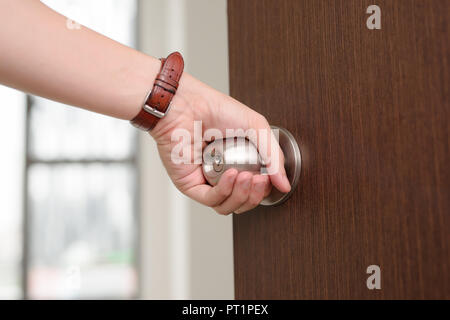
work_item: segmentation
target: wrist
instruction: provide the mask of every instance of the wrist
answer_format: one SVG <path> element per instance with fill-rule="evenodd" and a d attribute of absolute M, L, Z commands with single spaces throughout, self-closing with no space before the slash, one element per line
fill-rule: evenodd
<path fill-rule="evenodd" d="M 155 127 L 150 133 L 155 140 L 159 143 L 165 143 L 169 142 L 171 133 L 174 129 L 181 128 L 190 131 L 194 129 L 194 121 L 202 121 L 203 125 L 208 125 L 212 108 L 213 108 L 215 96 L 212 89 L 203 83 L 187 73 L 183 73 L 177 92 L 173 98 L 171 108 L 165 117 L 161 119 Z"/>
<path fill-rule="evenodd" d="M 142 106 L 145 102 L 145 98 L 153 86 L 157 75 L 161 66 L 161 60 L 147 55 L 141 54 L 135 58 L 132 64 L 126 72 L 128 73 L 128 80 L 126 84 L 130 89 L 129 93 L 130 99 L 130 107 L 125 110 L 123 118 L 126 120 L 131 120 L 137 115 L 142 108 Z"/>
<path fill-rule="evenodd" d="M 154 81 L 145 98 L 140 110 L 130 121 L 133 126 L 147 132 L 151 131 L 157 125 L 160 120 L 166 116 L 171 106 L 172 99 L 176 93 L 179 86 L 179 82 L 184 70 L 184 61 L 181 54 L 178 52 L 173 52 L 166 58 L 161 58 L 160 68 Z"/>
<path fill-rule="evenodd" d="M 193 120 L 202 120 L 206 118 L 210 113 L 211 108 L 215 104 L 211 102 L 213 101 L 215 96 L 212 92 L 212 89 L 208 86 L 194 77 L 187 73 L 184 73 L 180 81 L 180 85 L 176 95 L 174 96 L 179 98 L 186 103 L 188 108 L 190 108 L 193 115 Z"/>

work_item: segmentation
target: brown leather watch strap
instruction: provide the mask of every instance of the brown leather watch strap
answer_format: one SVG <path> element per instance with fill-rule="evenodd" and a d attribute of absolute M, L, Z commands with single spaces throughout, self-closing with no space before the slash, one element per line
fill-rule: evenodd
<path fill-rule="evenodd" d="M 140 111 L 131 121 L 134 126 L 144 131 L 148 131 L 154 128 L 157 123 L 168 111 L 172 99 L 176 92 L 184 67 L 184 60 L 179 52 L 173 52 L 165 59 L 161 59 L 161 69 L 155 80 L 153 87 Z"/>

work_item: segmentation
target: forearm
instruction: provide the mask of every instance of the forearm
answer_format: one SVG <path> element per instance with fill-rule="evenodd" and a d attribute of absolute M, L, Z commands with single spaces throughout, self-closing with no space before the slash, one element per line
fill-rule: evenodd
<path fill-rule="evenodd" d="M 67 28 L 67 18 L 55 12 L 36 0 L 0 0 L 0 47 L 0 83 L 31 93 L 96 112 L 128 120 L 137 114 L 144 100 L 146 93 L 150 90 L 160 67 L 160 61 L 125 46 L 82 26 L 79 30 Z"/>

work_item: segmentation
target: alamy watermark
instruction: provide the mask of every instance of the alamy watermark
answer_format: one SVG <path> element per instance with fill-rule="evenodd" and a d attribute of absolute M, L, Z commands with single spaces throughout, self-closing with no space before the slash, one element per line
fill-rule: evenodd
<path fill-rule="evenodd" d="M 269 174 L 277 174 L 279 167 L 279 149 L 278 145 L 279 129 L 249 129 L 235 128 L 225 129 L 225 132 L 216 128 L 212 128 L 208 129 L 203 132 L 202 125 L 202 121 L 194 121 L 194 127 L 193 132 L 186 129 L 178 128 L 173 131 L 171 137 L 171 141 L 176 143 L 173 147 L 171 153 L 171 161 L 175 164 L 202 164 L 209 155 L 203 154 L 203 148 L 205 144 L 214 141 L 223 141 L 227 148 L 231 147 L 231 144 L 236 145 L 244 143 L 244 139 L 228 139 L 231 138 L 244 138 L 252 143 L 257 147 L 260 157 L 258 160 L 262 161 Z M 258 159 L 249 157 L 244 160 L 248 162 L 239 162 L 239 164 L 249 163 L 254 164 Z"/>
<path fill-rule="evenodd" d="M 381 28 L 381 10 L 379 6 L 375 5 L 370 5 L 366 10 L 366 14 L 371 14 L 368 18 L 366 22 L 366 25 L 369 30 L 373 30 L 375 29 L 380 30 Z"/>
<path fill-rule="evenodd" d="M 377 265 L 371 265 L 367 267 L 366 272 L 366 273 L 371 275 L 367 278 L 366 284 L 368 289 L 371 290 L 377 289 L 381 289 L 381 270 L 379 266 Z"/>
<path fill-rule="evenodd" d="M 67 29 L 72 30 L 77 30 L 81 29 L 81 24 L 71 19 L 66 19 L 66 25 Z"/>
<path fill-rule="evenodd" d="M 65 274 L 64 280 L 65 292 L 70 295 L 77 294 L 81 289 L 81 270 L 80 266 L 74 265 L 67 268 Z"/>

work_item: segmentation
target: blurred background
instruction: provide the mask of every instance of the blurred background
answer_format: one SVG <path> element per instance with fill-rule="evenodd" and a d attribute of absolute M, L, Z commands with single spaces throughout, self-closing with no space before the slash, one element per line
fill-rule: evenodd
<path fill-rule="evenodd" d="M 183 196 L 170 182 L 160 161 L 154 143 L 148 135 L 137 131 L 129 123 L 57 103 L 0 86 L 0 102 L 2 113 L 0 123 L 0 299 L 234 299 L 233 276 L 232 227 L 231 217 L 223 217 Z M 156 57 L 162 57 L 175 50 L 182 52 L 186 62 L 186 71 L 219 90 L 228 94 L 228 62 L 226 0 L 45 0 L 46 5 L 77 22 L 122 43 Z M 92 59 L 99 59 L 108 52 L 100 52 Z"/>

